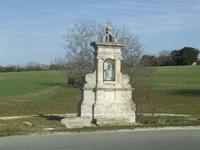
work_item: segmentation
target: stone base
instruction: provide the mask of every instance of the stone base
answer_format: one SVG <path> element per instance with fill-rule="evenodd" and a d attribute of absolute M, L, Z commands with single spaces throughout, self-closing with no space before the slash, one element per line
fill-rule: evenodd
<path fill-rule="evenodd" d="M 113 120 L 115 122 L 117 121 L 120 125 L 122 121 L 123 122 L 126 124 L 134 124 L 135 122 L 135 104 L 131 101 L 129 102 L 123 103 L 114 103 L 114 102 L 109 104 L 101 103 L 95 103 L 94 105 L 94 109 L 93 120 L 97 120 L 97 123 L 95 124 L 99 124 L 98 122 L 99 118 L 101 120 L 105 119 L 106 120 Z"/>
<path fill-rule="evenodd" d="M 91 127 L 107 125 L 131 125 L 135 124 L 135 116 L 131 116 L 133 117 L 125 118 L 109 118 L 111 119 L 105 118 L 92 119 L 94 120 L 90 119 L 92 118 L 86 117 L 82 117 L 66 118 L 62 119 L 61 122 L 63 124 L 68 128 L 70 129 L 74 128 Z"/>
<path fill-rule="evenodd" d="M 128 118 L 102 118 L 94 119 L 92 120 L 91 118 L 87 117 L 82 117 L 66 118 L 62 119 L 61 122 L 63 124 L 68 128 L 70 129 L 74 128 L 91 127 L 107 125 L 131 125 L 135 124 L 135 116 L 133 115 Z"/>
<path fill-rule="evenodd" d="M 77 117 L 73 118 L 65 118 L 60 121 L 62 122 L 60 123 L 65 124 L 66 127 L 70 129 L 74 128 L 78 128 L 87 127 L 95 126 L 95 125 L 91 123 L 91 119 L 86 117 Z"/>
<path fill-rule="evenodd" d="M 92 112 L 93 104 L 89 103 L 87 103 L 79 102 L 78 107 L 78 117 L 92 118 Z"/>
<path fill-rule="evenodd" d="M 113 119 L 99 118 L 101 119 L 96 119 L 93 121 L 96 125 L 100 126 L 107 125 L 132 125 L 135 123 L 131 123 L 128 118 L 127 120 L 126 118 L 124 119 Z"/>

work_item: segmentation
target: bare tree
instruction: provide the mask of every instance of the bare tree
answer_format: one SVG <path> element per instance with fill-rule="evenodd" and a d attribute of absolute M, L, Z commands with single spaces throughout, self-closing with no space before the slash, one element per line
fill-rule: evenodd
<path fill-rule="evenodd" d="M 156 111 L 158 107 L 157 101 L 158 99 L 158 95 L 154 90 L 152 84 L 151 84 L 144 80 L 146 79 L 141 79 L 137 80 L 137 79 L 132 82 L 132 86 L 134 86 L 135 87 L 132 93 L 132 99 L 136 106 L 136 122 L 139 122 L 140 118 L 146 113 L 150 113 L 151 115 L 144 119 L 147 119 L 155 114 Z"/>
<path fill-rule="evenodd" d="M 94 50 L 90 43 L 94 41 L 100 41 L 103 36 L 104 34 L 105 36 L 105 29 L 106 27 L 100 24 L 95 21 L 91 21 L 86 19 L 81 18 L 81 19 L 76 20 L 75 19 L 73 28 L 69 28 L 67 34 L 63 36 L 64 41 L 65 39 L 66 44 L 61 45 L 66 49 L 67 53 L 67 57 L 66 55 L 67 60 L 68 68 L 76 69 L 80 70 L 82 75 L 87 72 L 91 72 L 94 68 L 93 62 L 94 58 Z M 130 72 L 130 68 L 131 68 L 135 75 L 139 75 L 140 76 L 145 74 L 149 74 L 151 73 L 150 69 L 141 65 L 140 60 L 143 53 L 144 47 L 139 41 L 139 37 L 134 34 L 130 31 L 127 26 L 123 26 L 122 29 L 118 28 L 119 27 L 114 26 L 112 32 L 118 40 L 118 42 L 122 42 L 127 44 L 125 48 L 122 49 L 123 56 L 122 67 L 124 73 L 126 73 Z"/>
<path fill-rule="evenodd" d="M 68 69 L 67 58 L 66 57 L 62 58 L 64 57 L 56 57 L 52 62 L 51 60 L 50 66 L 50 70 L 64 70 Z"/>
<path fill-rule="evenodd" d="M 68 67 L 72 68 L 73 69 L 77 69 L 81 70 L 82 69 L 90 71 L 93 70 L 94 64 L 93 66 L 94 53 L 93 55 L 94 50 L 92 46 L 90 46 L 90 43 L 97 40 L 100 40 L 103 34 L 103 31 L 104 27 L 96 22 L 97 21 L 92 21 L 81 18 L 82 19 L 75 20 L 74 23 L 74 27 L 68 29 L 68 33 L 62 38 L 66 41 L 66 44 L 62 45 L 67 51 L 67 57 L 66 55 L 68 62 Z"/>
<path fill-rule="evenodd" d="M 159 53 L 159 57 L 158 58 L 160 62 L 160 65 L 163 66 L 171 66 L 172 64 L 171 51 L 169 50 L 163 50 L 159 52 L 157 53 Z"/>
<path fill-rule="evenodd" d="M 39 63 L 34 62 L 30 61 L 26 64 L 25 63 L 24 69 L 27 71 L 38 71 L 43 70 L 42 65 Z"/>

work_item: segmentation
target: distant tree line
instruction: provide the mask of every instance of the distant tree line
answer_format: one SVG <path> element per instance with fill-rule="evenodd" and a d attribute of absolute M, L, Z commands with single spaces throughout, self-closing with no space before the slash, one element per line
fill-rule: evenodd
<path fill-rule="evenodd" d="M 23 65 L 20 64 L 16 65 L 9 65 L 5 67 L 4 66 L 0 66 L 0 72 L 15 72 L 30 71 L 38 71 L 49 70 L 49 65 L 42 64 L 34 62 L 30 62 L 32 61 L 28 62 L 27 64 Z"/>
<path fill-rule="evenodd" d="M 146 66 L 168 66 L 185 65 L 191 65 L 196 62 L 196 65 L 200 65 L 200 62 L 199 57 L 200 51 L 198 49 L 190 47 L 185 47 L 179 50 L 172 50 L 174 51 L 164 50 L 159 52 L 159 56 L 149 55 L 143 55 L 141 59 L 141 63 Z"/>
<path fill-rule="evenodd" d="M 42 64 L 34 62 L 31 61 L 23 65 L 19 64 L 15 65 L 1 66 L 0 64 L 0 72 L 14 72 L 31 71 L 37 71 L 54 70 L 61 70 L 72 69 L 73 67 L 72 62 L 70 62 L 67 61 L 66 58 L 62 58 L 58 57 L 56 58 L 52 61 L 51 62 L 49 65 L 45 64 Z M 75 62 L 73 62 L 73 63 L 77 63 Z"/>
<path fill-rule="evenodd" d="M 200 65 L 200 61 L 198 55 L 199 57 L 200 52 L 198 49 L 190 47 L 185 47 L 179 50 L 175 50 L 171 51 L 167 50 L 160 51 L 158 56 L 150 55 L 143 55 L 140 60 L 140 63 L 144 66 L 167 66 L 186 65 L 192 65 L 195 61 L 196 63 L 196 65 Z M 5 67 L 4 66 L 0 66 L 0 72 L 12 72 L 31 71 L 35 71 L 54 70 L 64 70 L 69 69 L 73 70 L 76 69 L 77 64 L 82 63 L 81 61 L 67 61 L 66 58 L 63 58 L 57 57 L 49 64 L 51 65 L 42 64 L 34 62 L 31 62 L 31 61 L 24 65 L 19 65 L 21 64 L 15 65 L 9 65 Z"/>
<path fill-rule="evenodd" d="M 53 70 L 61 70 L 66 68 L 64 67 L 65 65 L 55 61 L 50 64 L 51 65 L 37 63 L 35 62 L 30 62 L 32 61 L 28 62 L 28 63 L 24 65 L 18 64 L 19 65 L 15 65 L 1 66 L 0 64 L 0 72 L 15 72 L 30 71 L 38 71 Z"/>

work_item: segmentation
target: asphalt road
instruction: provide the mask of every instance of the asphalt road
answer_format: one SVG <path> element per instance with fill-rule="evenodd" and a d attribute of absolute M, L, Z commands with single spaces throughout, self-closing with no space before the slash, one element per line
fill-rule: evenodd
<path fill-rule="evenodd" d="M 40 135 L 22 136 L 0 137 L 0 150 L 200 150 L 200 130 L 162 130 L 158 131 L 142 131 L 108 132 L 83 133 L 53 134 L 55 135 Z"/>

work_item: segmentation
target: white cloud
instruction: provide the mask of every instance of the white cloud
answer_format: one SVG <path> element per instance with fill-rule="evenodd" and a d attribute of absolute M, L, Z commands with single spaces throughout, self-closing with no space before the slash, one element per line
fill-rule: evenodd
<path fill-rule="evenodd" d="M 124 1 L 118 2 L 117 0 L 116 4 L 105 5 L 105 4 L 98 6 L 100 8 L 108 9 L 107 10 L 108 15 L 110 13 L 115 14 L 117 15 L 113 18 L 115 22 L 119 22 L 119 19 L 121 24 L 126 24 L 134 27 L 142 32 L 150 32 L 173 31 L 177 31 L 186 30 L 189 28 L 195 28 L 199 29 L 200 19 L 198 16 L 200 13 L 200 3 L 196 1 L 181 1 L 177 0 L 169 1 L 162 1 L 158 0 L 160 1 Z"/>

